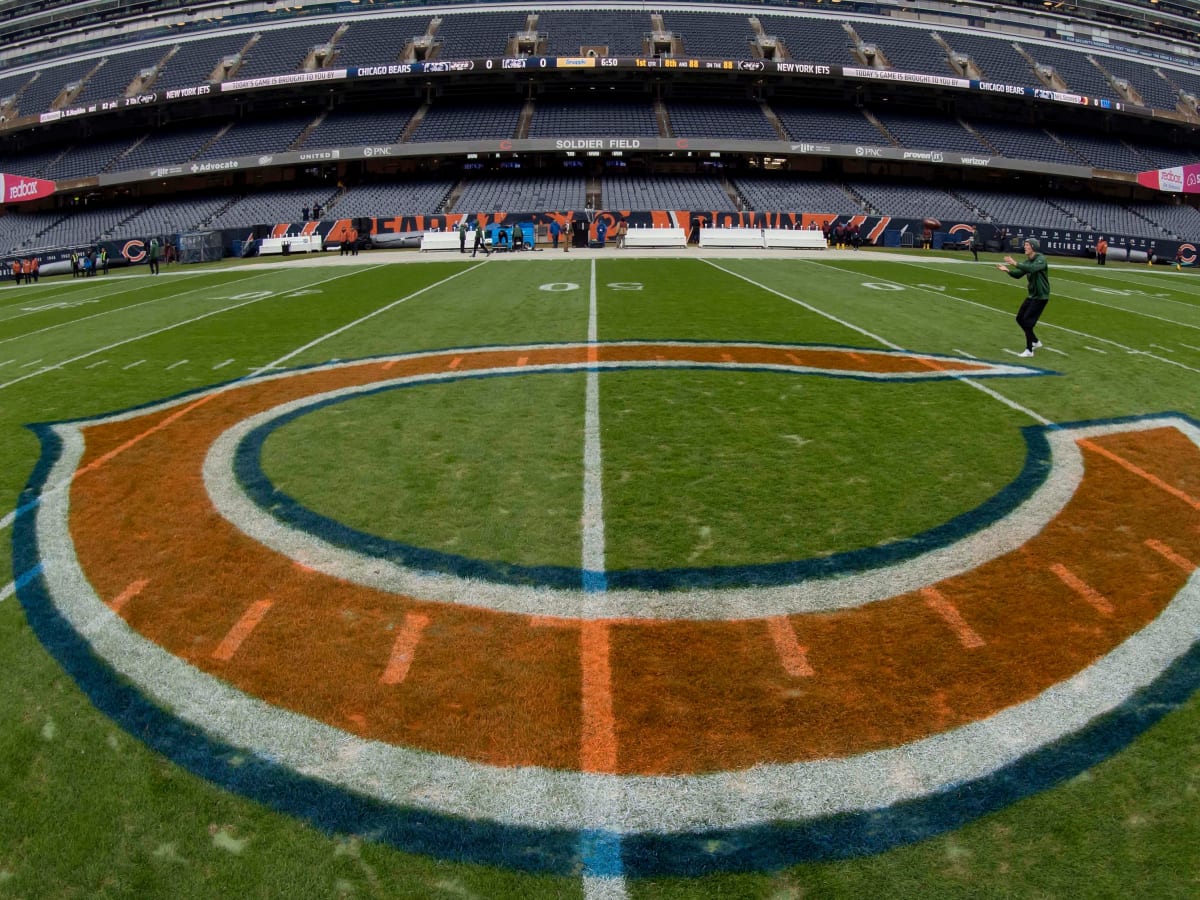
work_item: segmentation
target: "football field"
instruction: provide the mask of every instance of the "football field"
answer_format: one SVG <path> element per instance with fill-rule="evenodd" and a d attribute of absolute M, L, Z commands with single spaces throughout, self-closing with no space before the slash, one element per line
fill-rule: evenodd
<path fill-rule="evenodd" d="M 1200 707 L 1200 281 L 1193 272 L 1050 258 L 1051 298 L 1030 359 L 1014 317 L 1026 287 L 987 263 L 928 253 L 836 252 L 755 256 L 693 250 L 659 255 L 612 251 L 479 258 L 393 253 L 132 271 L 0 290 L 0 897 L 411 897 L 416 898 L 1191 897 L 1200 892 Z"/>

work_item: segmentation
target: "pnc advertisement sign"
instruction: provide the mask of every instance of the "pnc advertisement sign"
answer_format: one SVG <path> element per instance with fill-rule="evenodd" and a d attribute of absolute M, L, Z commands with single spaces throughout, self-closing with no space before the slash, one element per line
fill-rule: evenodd
<path fill-rule="evenodd" d="M 56 189 L 56 184 L 52 181 L 30 177 L 0 173 L 0 193 L 2 193 L 4 203 L 16 203 L 30 201 L 43 198 L 52 195 Z"/>

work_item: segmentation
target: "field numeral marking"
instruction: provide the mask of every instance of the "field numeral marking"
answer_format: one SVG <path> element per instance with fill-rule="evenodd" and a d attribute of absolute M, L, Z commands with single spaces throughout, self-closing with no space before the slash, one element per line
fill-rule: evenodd
<path fill-rule="evenodd" d="M 864 282 L 861 286 L 874 290 L 893 292 L 900 292 L 907 289 L 904 285 L 888 282 Z"/>

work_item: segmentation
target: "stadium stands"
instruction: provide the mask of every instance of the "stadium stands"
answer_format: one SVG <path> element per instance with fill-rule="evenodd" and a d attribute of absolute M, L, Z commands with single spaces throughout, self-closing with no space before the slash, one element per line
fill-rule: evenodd
<path fill-rule="evenodd" d="M 758 105 L 753 103 L 693 102 L 671 101 L 667 106 L 672 135 L 678 137 L 710 137 L 749 140 L 778 140 L 779 136 Z"/>
<path fill-rule="evenodd" d="M 548 209 L 583 209 L 586 202 L 586 185 L 583 177 L 567 176 L 515 176 L 506 178 L 480 177 L 467 183 L 455 204 L 454 211 L 462 213 L 527 212 Z"/>
<path fill-rule="evenodd" d="M 654 109 L 650 103 L 594 101 L 585 94 L 577 99 L 573 96 L 540 100 L 536 105 L 528 134 L 529 138 L 541 138 L 614 134 L 637 136 L 658 137 L 659 131 Z"/>

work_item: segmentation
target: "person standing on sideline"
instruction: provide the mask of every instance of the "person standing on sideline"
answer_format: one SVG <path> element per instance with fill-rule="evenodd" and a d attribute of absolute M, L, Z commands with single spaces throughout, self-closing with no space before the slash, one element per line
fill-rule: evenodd
<path fill-rule="evenodd" d="M 562 230 L 561 226 L 557 220 L 552 220 L 549 227 L 549 233 L 552 243 L 552 249 L 557 250 Z"/>
<path fill-rule="evenodd" d="M 471 256 L 473 259 L 481 248 L 487 257 L 491 255 L 485 241 L 485 231 L 481 223 L 477 222 L 476 225 L 474 242 Z"/>
<path fill-rule="evenodd" d="M 460 253 L 465 254 L 466 252 L 465 247 L 468 228 L 467 227 L 467 218 L 464 214 L 460 221 L 458 229 L 460 248 Z"/>
<path fill-rule="evenodd" d="M 619 249 L 624 249 L 626 236 L 628 231 L 628 222 L 626 218 L 622 217 L 617 224 L 615 246 Z"/>
<path fill-rule="evenodd" d="M 103 247 L 102 246 L 99 257 L 102 274 L 107 275 L 109 271 L 109 258 L 107 248 Z"/>
<path fill-rule="evenodd" d="M 981 240 L 977 229 L 972 232 L 969 246 L 972 253 L 974 261 L 978 261 L 978 254 L 981 247 Z"/>
<path fill-rule="evenodd" d="M 157 238 L 152 238 L 149 247 L 149 264 L 151 274 L 155 275 L 159 274 L 159 265 L 160 247 Z"/>
<path fill-rule="evenodd" d="M 1105 237 L 1101 236 L 1097 241 L 1095 249 L 1096 260 L 1098 265 L 1104 266 L 1106 262 L 1106 258 L 1108 247 L 1108 243 Z"/>
<path fill-rule="evenodd" d="M 608 227 L 605 219 L 601 218 L 597 223 L 596 228 L 598 245 L 600 249 L 604 249 L 606 243 Z"/>
<path fill-rule="evenodd" d="M 1027 297 L 1019 309 L 1016 320 L 1024 332 L 1026 339 L 1026 349 L 1018 355 L 1025 358 L 1034 357 L 1034 350 L 1043 346 L 1033 331 L 1048 302 L 1050 294 L 1047 261 L 1041 253 L 1039 240 L 1031 237 L 1025 240 L 1023 246 L 1026 259 L 1018 264 L 1011 256 L 1005 258 L 1005 264 L 998 264 L 998 269 L 1015 278 L 1027 277 L 1028 281 Z"/>

